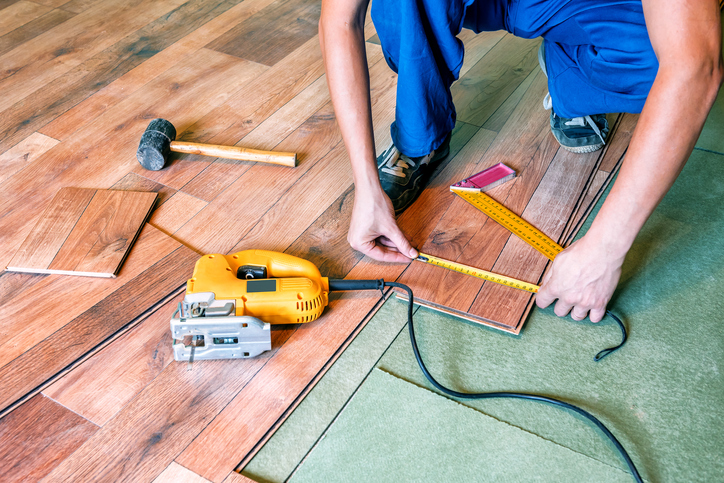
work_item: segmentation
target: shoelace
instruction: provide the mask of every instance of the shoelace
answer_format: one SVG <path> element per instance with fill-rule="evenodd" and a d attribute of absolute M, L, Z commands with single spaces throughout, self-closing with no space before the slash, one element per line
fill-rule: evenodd
<path fill-rule="evenodd" d="M 600 139 L 605 146 L 606 142 L 598 126 L 589 115 L 584 116 L 572 118 L 564 123 L 568 126 L 577 126 L 584 127 L 588 124 L 594 131 Z M 543 103 L 544 109 L 548 110 L 552 109 L 552 100 L 549 92 L 544 98 Z M 554 111 L 554 115 L 558 116 L 557 115 Z"/>
<path fill-rule="evenodd" d="M 392 146 L 388 151 L 381 171 L 400 178 L 406 178 L 407 174 L 404 170 L 412 167 L 416 167 L 417 163 L 410 158 L 402 154 L 396 147 Z M 433 156 L 434 151 L 430 155 L 426 156 L 419 161 L 422 165 Z"/>

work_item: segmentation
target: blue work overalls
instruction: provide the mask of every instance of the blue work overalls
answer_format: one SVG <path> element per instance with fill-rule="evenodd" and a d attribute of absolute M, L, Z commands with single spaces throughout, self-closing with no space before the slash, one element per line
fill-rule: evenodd
<path fill-rule="evenodd" d="M 371 14 L 388 64 L 398 75 L 396 119 L 391 128 L 393 142 L 403 154 L 413 157 L 425 155 L 438 147 L 455 125 L 455 111 L 449 86 L 458 78 L 463 61 L 464 46 L 456 36 L 465 27 L 477 32 L 503 29 L 522 38 L 544 37 L 549 92 L 553 101 L 553 109 L 559 116 L 570 118 L 587 115 L 616 112 L 640 112 L 656 75 L 658 63 L 649 40 L 640 0 L 373 0 Z"/>

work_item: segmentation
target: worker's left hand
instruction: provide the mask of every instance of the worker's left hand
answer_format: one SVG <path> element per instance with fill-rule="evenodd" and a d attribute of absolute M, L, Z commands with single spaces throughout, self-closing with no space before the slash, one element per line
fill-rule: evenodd
<path fill-rule="evenodd" d="M 570 313 L 572 319 L 579 321 L 585 319 L 587 315 L 592 322 L 599 322 L 604 317 L 607 305 L 619 281 L 624 258 L 607 252 L 606 247 L 594 240 L 588 240 L 584 237 L 556 256 L 551 268 L 546 275 L 536 297 L 536 304 L 543 309 L 557 299 L 554 309 L 556 315 L 563 317 Z"/>

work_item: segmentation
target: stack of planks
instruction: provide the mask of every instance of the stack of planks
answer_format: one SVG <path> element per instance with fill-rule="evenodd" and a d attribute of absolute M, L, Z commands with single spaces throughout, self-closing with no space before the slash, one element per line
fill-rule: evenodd
<path fill-rule="evenodd" d="M 168 323 L 199 253 L 226 253 L 249 248 L 279 250 L 311 260 L 329 277 L 398 279 L 411 266 L 376 263 L 351 250 L 345 239 L 353 197 L 351 171 L 329 99 L 316 30 L 320 3 L 309 0 L 173 0 L 118 2 L 111 0 L 0 0 L 0 264 L 7 266 L 56 192 L 65 187 L 157 192 L 157 205 L 114 280 L 0 272 L 0 376 L 5 386 L 0 404 L 6 414 L 0 421 L 0 454 L 5 480 L 90 481 L 102 480 L 157 481 L 244 481 L 233 469 L 244 465 L 345 348 L 379 304 L 378 293 L 347 293 L 333 296 L 325 317 L 298 327 L 274 327 L 271 351 L 256 359 L 182 364 L 173 362 Z M 447 186 L 499 160 L 526 171 L 506 193 L 505 204 L 539 224 L 541 220 L 524 211 L 540 188 L 533 180 L 547 179 L 545 193 L 551 197 L 562 174 L 573 175 L 578 160 L 560 151 L 544 127 L 548 115 L 538 107 L 545 87 L 535 60 L 538 44 L 495 31 L 476 36 L 463 32 L 467 55 L 454 94 L 460 117 L 452 139 L 450 160 L 422 196 L 398 221 L 419 248 L 445 240 L 477 266 L 488 262 L 461 248 L 481 243 L 481 214 L 461 216 L 466 207 L 454 205 Z M 182 155 L 163 171 L 149 173 L 138 166 L 133 153 L 150 118 L 170 118 L 183 140 L 299 152 L 300 165 L 295 169 Z M 369 19 L 365 30 L 378 151 L 387 147 L 394 108 L 396 78 L 386 65 Z M 575 175 L 577 189 L 566 187 L 567 198 L 576 202 L 594 172 L 586 197 L 572 209 L 578 220 L 621 158 L 634 119 L 624 116 L 604 158 L 584 156 L 585 173 Z M 559 229 L 574 225 L 568 213 Z"/>

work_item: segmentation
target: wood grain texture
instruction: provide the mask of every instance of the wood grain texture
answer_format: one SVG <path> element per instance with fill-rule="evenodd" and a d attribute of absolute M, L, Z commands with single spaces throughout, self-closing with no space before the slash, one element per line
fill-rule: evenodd
<path fill-rule="evenodd" d="M 169 321 L 179 302 L 184 298 L 181 294 L 159 308 L 139 325 L 121 337 L 44 390 L 42 393 L 101 427 L 116 414 L 173 361 L 172 339 L 169 325 Z"/>
<path fill-rule="evenodd" d="M 14 29 L 0 37 L 0 56 L 1 56 L 32 39 L 72 18 L 74 14 L 63 10 L 53 9 L 47 13 Z"/>
<path fill-rule="evenodd" d="M 18 482 L 39 481 L 51 471 L 64 459 L 73 452 L 97 431 L 98 427 L 42 395 L 37 395 L 16 411 L 0 419 L 0 464 L 2 464 L 2 481 L 7 482 Z"/>
<path fill-rule="evenodd" d="M 173 461 L 155 480 L 154 478 L 153 483 L 208 483 L 208 480 L 205 479 L 178 464 Z"/>
<path fill-rule="evenodd" d="M 7 270 L 35 273 L 55 273 L 110 277 L 115 276 L 138 234 L 156 199 L 155 193 L 107 190 L 93 190 L 74 188 L 63 188 L 58 193 L 9 264 Z"/>
<path fill-rule="evenodd" d="M 317 34 L 319 18 L 321 10 L 321 3 L 313 0 L 277 0 L 245 22 L 231 30 L 207 46 L 212 49 L 252 61 L 270 66 L 274 65 Z M 280 25 L 286 25 L 285 29 L 271 29 L 267 26 L 275 24 Z"/>
<path fill-rule="evenodd" d="M 253 359 L 218 361 L 206 361 L 194 364 L 189 372 L 187 363 L 171 363 L 146 388 L 71 456 L 63 461 L 46 479 L 51 482 L 111 480 L 142 481 L 151 481 L 173 462 L 174 457 L 182 451 L 235 396 L 254 376 L 284 343 L 293 329 L 280 328 L 272 331 L 272 344 L 273 350 Z"/>
<path fill-rule="evenodd" d="M 17 28 L 18 28 L 50 11 L 53 8 L 47 6 L 32 2 L 22 0 L 0 10 L 0 37 Z"/>
<path fill-rule="evenodd" d="M 34 133 L 1 155 L 0 156 L 0 185 L 7 179 L 36 159 L 41 155 L 54 146 L 59 143 L 59 141 L 39 133 Z"/>
<path fill-rule="evenodd" d="M 0 288 L 7 289 L 8 293 L 0 293 L 0 319 L 3 323 L 0 327 L 0 365 L 6 365 L 26 351 L 45 339 L 112 293 L 121 285 L 138 276 L 151 266 L 180 247 L 180 243 L 168 237 L 150 225 L 146 224 L 116 279 L 101 279 L 85 277 L 71 277 L 56 275 L 33 275 L 29 280 L 27 274 L 4 272 L 0 275 Z M 15 290 L 20 285 L 24 289 Z"/>
<path fill-rule="evenodd" d="M 105 297 L 17 356 L 0 368 L 0 377 L 8 386 L 0 397 L 0 410 L 11 406 L 31 392 L 44 385 L 65 368 L 84 356 L 89 351 L 141 316 L 148 310 L 184 283 L 199 255 L 182 245 L 152 264 L 146 265 L 146 269 L 136 276 L 124 278 L 124 283 L 118 285 Z M 31 313 L 20 312 L 19 317 L 27 318 Z M 37 298 L 36 303 L 45 303 Z"/>
<path fill-rule="evenodd" d="M 169 198 L 168 201 L 156 209 L 151 216 L 148 221 L 152 225 L 167 234 L 172 235 L 182 227 L 187 222 L 209 204 L 205 201 L 194 197 L 183 192 L 179 191 Z"/>

